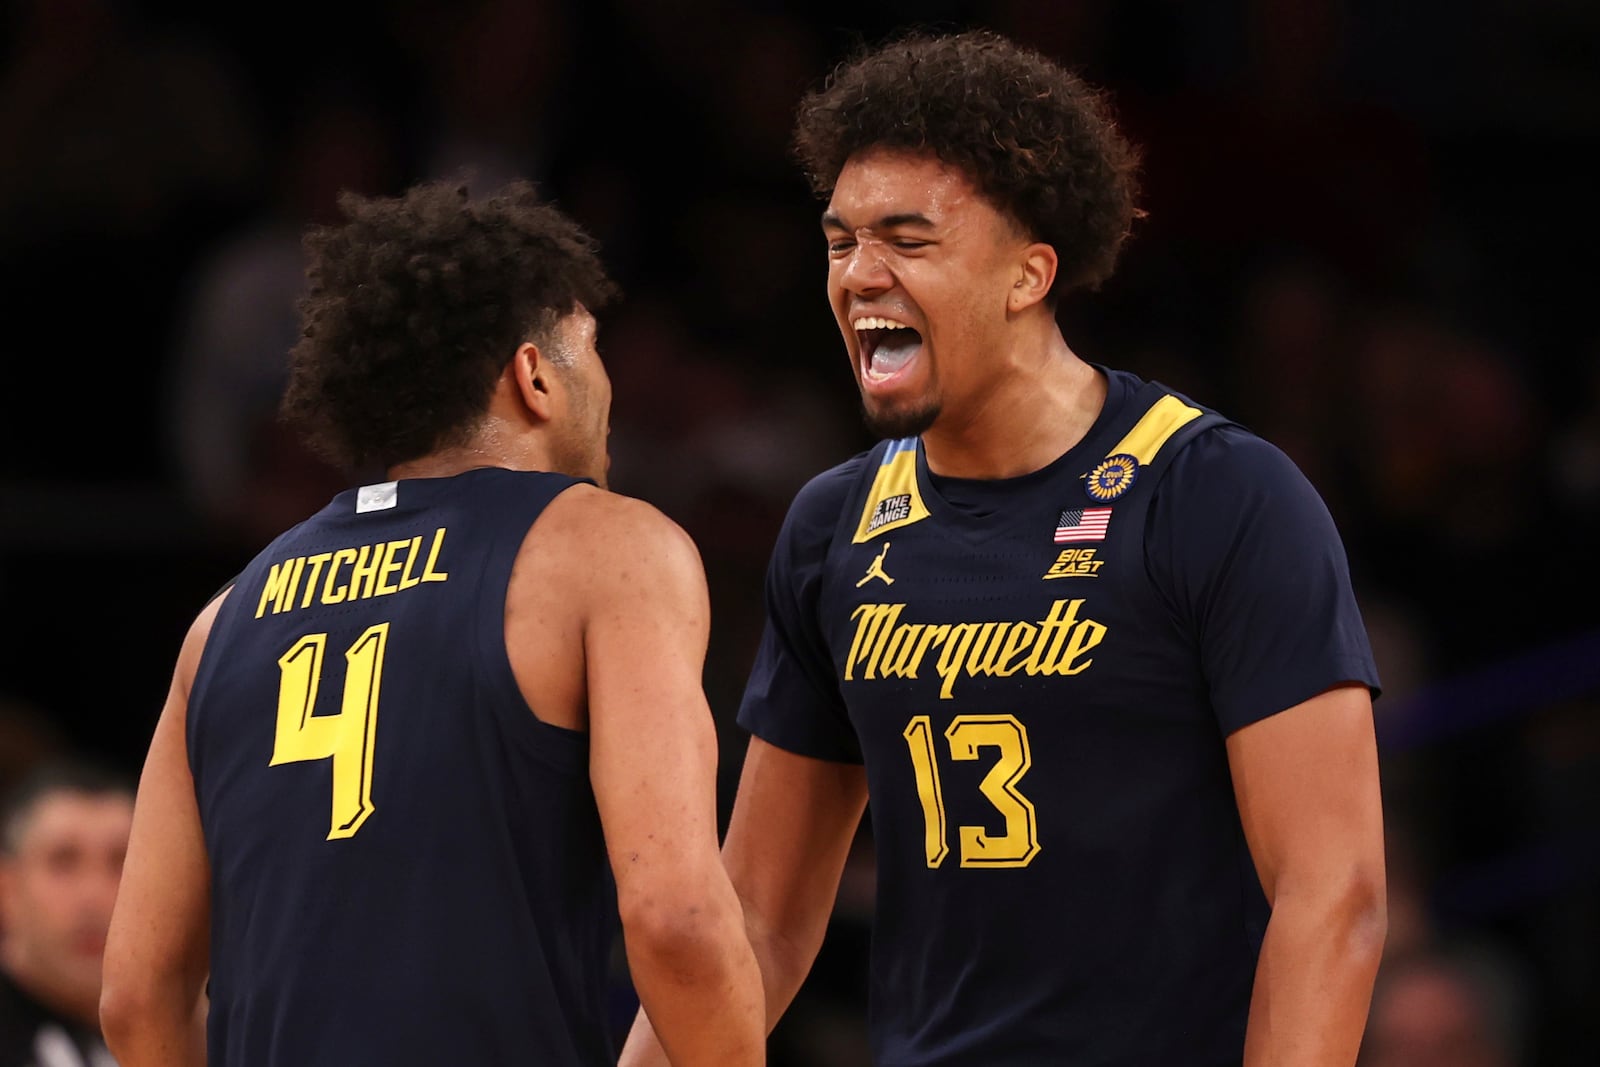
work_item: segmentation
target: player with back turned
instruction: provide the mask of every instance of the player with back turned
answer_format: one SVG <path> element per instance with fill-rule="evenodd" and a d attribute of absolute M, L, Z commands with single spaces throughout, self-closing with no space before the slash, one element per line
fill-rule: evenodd
<path fill-rule="evenodd" d="M 101 1019 L 121 1067 L 311 1067 L 553 1064 L 590 1067 L 613 1062 L 606 1008 L 611 934 L 619 911 L 632 980 L 678 1064 L 753 1065 L 764 1062 L 759 975 L 717 847 L 714 730 L 700 683 L 710 615 L 701 561 L 685 533 L 648 504 L 604 491 L 611 387 L 597 352 L 594 315 L 612 291 L 588 236 L 521 182 L 480 201 L 447 184 L 425 183 L 394 199 L 344 198 L 345 223 L 311 232 L 304 336 L 293 352 L 285 410 L 326 452 L 358 468 L 386 468 L 388 480 L 350 489 L 269 545 L 198 617 L 184 643 L 141 779 L 127 864 L 108 942 Z"/>
<path fill-rule="evenodd" d="M 739 715 L 752 735 L 723 851 L 764 975 L 769 1026 L 783 1013 L 816 957 L 849 847 L 869 798 L 878 874 L 868 1031 L 880 1067 L 1348 1066 L 1354 1064 L 1385 931 L 1383 841 L 1371 701 L 1378 682 L 1338 531 L 1313 488 L 1281 451 L 1189 397 L 1074 354 L 1055 317 L 1061 295 L 1107 279 L 1135 214 L 1136 158 L 1095 90 L 1056 64 L 997 35 L 905 36 L 849 60 L 798 109 L 797 149 L 825 208 L 829 296 L 878 446 L 813 479 L 795 498 L 769 563 L 766 628 Z M 642 1014 L 622 1057 L 629 1066 L 660 1061 Z"/>

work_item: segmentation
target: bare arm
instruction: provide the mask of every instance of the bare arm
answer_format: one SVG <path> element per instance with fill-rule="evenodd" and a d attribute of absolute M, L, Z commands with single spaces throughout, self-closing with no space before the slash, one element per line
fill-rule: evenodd
<path fill-rule="evenodd" d="M 811 968 L 824 937 L 846 860 L 866 804 L 867 790 L 864 767 L 801 757 L 752 737 L 743 767 L 740 784 L 724 848 L 724 860 L 744 909 L 744 921 L 760 967 L 765 996 L 765 1028 L 769 1032 L 788 1007 Z M 665 1063 L 645 1013 L 639 1014 L 624 1050 L 619 1067 L 648 1067 Z"/>
<path fill-rule="evenodd" d="M 718 853 L 715 773 L 717 756 L 715 730 L 701 684 L 709 627 L 709 604 L 703 569 L 693 544 L 680 528 L 639 502 L 590 494 L 595 513 L 584 523 L 588 572 L 584 632 L 591 740 L 591 774 L 615 877 L 630 972 L 644 1010 L 654 1022 L 673 1063 L 683 1067 L 741 1067 L 765 1062 L 765 1035 L 760 975 L 745 934 L 738 901 Z"/>
<path fill-rule="evenodd" d="M 200 614 L 187 636 L 179 656 L 169 694 L 156 727 L 140 779 L 130 842 L 106 944 L 100 1014 L 107 1043 L 121 1067 L 203 1067 L 205 1059 L 203 988 L 208 969 L 210 904 L 208 865 L 184 738 L 189 692 L 210 627 L 223 598 L 219 597 Z"/>
<path fill-rule="evenodd" d="M 1355 1064 L 1386 931 L 1385 871 L 1378 766 L 1370 697 L 1364 686 L 1342 686 L 1233 733 L 1226 745 L 1246 837 L 1272 912 L 1259 959 L 1247 1027 L 1244 1067 L 1350 1067 Z"/>

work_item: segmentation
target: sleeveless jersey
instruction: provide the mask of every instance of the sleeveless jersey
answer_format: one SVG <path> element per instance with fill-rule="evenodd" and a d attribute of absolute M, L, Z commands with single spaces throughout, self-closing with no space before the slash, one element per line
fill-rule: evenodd
<path fill-rule="evenodd" d="M 445 1063 L 590 1067 L 614 1062 L 605 1010 L 616 899 L 587 768 L 588 737 L 538 721 L 517 688 L 505 647 L 504 598 L 514 559 L 536 517 L 574 478 L 482 468 L 450 478 L 407 480 L 345 491 L 313 517 L 279 537 L 239 575 L 210 632 L 189 702 L 187 742 L 211 873 L 212 915 L 208 1062 L 215 1067 L 435 1067 Z"/>
<path fill-rule="evenodd" d="M 1107 404 L 1085 440 L 1040 472 L 989 483 L 930 477 L 918 439 L 885 442 L 811 483 L 793 506 L 768 576 L 769 623 L 739 718 L 762 739 L 806 756 L 865 763 L 877 876 L 868 1025 L 878 1067 L 1237 1064 L 1267 906 L 1244 841 L 1224 747 L 1225 734 L 1346 680 L 1377 683 L 1338 539 L 1321 501 L 1280 453 L 1222 417 L 1159 385 L 1111 371 Z M 1217 477 L 1218 461 L 1177 464 L 1201 444 L 1236 470 Z"/>

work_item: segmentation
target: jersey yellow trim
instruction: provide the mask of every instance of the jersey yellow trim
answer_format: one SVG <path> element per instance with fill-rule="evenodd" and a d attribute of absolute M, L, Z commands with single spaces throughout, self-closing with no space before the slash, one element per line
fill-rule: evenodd
<path fill-rule="evenodd" d="M 853 540 L 854 544 L 861 544 L 878 536 L 928 517 L 930 513 L 921 498 L 916 476 L 916 438 L 910 438 L 891 443 L 875 476 Z"/>
<path fill-rule="evenodd" d="M 1106 455 L 1129 454 L 1135 457 L 1141 465 L 1148 464 L 1171 437 L 1185 425 L 1202 414 L 1201 410 L 1187 404 L 1169 393 L 1157 400 L 1124 437 Z"/>

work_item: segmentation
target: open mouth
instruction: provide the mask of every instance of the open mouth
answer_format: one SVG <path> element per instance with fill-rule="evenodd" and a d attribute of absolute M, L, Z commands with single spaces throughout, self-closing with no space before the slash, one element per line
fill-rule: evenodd
<path fill-rule="evenodd" d="M 922 336 L 917 330 L 898 320 L 869 316 L 855 319 L 852 323 L 859 340 L 863 374 L 869 381 L 883 381 L 892 377 L 907 366 L 922 348 Z"/>

